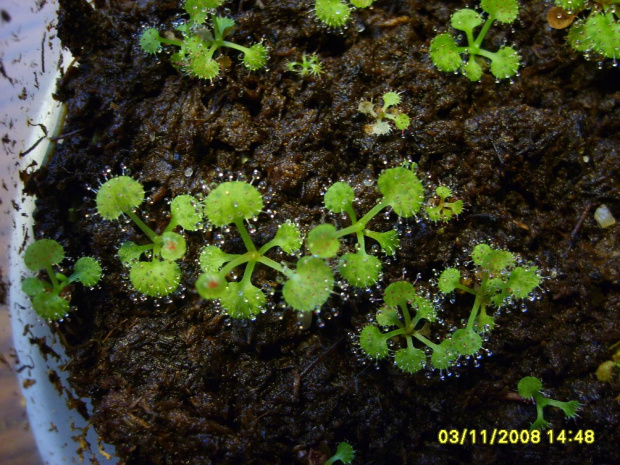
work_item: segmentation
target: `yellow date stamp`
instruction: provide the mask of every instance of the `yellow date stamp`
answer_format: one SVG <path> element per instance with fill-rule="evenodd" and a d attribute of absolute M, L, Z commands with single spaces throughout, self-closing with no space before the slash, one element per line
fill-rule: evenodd
<path fill-rule="evenodd" d="M 595 435 L 594 431 L 589 429 L 585 430 L 580 429 L 570 430 L 549 430 L 545 431 L 533 430 L 499 429 L 500 428 L 486 429 L 441 429 L 438 434 L 438 440 L 440 444 L 451 444 L 455 445 L 476 444 L 502 445 L 529 444 L 566 444 L 570 443 L 585 444 L 591 444 L 595 442 Z"/>

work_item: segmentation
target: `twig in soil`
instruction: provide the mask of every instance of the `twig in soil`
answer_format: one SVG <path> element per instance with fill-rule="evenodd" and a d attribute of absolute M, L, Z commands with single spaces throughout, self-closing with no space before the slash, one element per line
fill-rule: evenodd
<path fill-rule="evenodd" d="M 586 207 L 575 227 L 571 233 L 568 248 L 569 251 L 574 245 L 577 238 L 578 233 L 586 218 L 593 205 L 593 201 L 589 201 Z"/>

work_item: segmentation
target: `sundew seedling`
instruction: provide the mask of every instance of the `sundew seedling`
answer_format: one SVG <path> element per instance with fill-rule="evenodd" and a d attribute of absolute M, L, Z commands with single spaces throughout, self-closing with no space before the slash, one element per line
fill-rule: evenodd
<path fill-rule="evenodd" d="M 359 8 L 366 8 L 372 5 L 374 0 L 350 0 L 348 4 L 345 0 L 315 0 L 315 12 L 318 19 L 327 26 L 337 28 L 345 26 L 349 19 L 350 19 L 352 7 Z"/>
<path fill-rule="evenodd" d="M 348 183 L 336 182 L 325 192 L 324 199 L 325 208 L 336 214 L 343 213 L 349 217 L 351 225 L 339 231 L 334 225 L 327 223 L 318 225 L 309 232 L 307 242 L 308 249 L 314 256 L 322 258 L 331 258 L 338 255 L 340 248 L 340 238 L 354 233 L 357 241 L 356 252 L 346 253 L 340 257 L 338 270 L 341 276 L 354 287 L 366 288 L 378 282 L 382 269 L 381 261 L 375 256 L 367 253 L 365 242 L 366 236 L 377 242 L 386 254 L 394 255 L 399 246 L 399 239 L 396 231 L 377 232 L 367 228 L 369 222 L 383 210 L 390 208 L 401 218 L 409 218 L 418 213 L 424 200 L 424 189 L 421 182 L 413 170 L 403 167 L 386 169 L 379 177 L 377 182 L 379 190 L 383 196 L 376 205 L 359 219 L 353 207 L 355 195 L 353 188 Z"/>
<path fill-rule="evenodd" d="M 441 221 L 446 222 L 461 214 L 463 210 L 463 201 L 455 199 L 454 200 L 452 190 L 445 186 L 440 186 L 436 188 L 436 197 L 429 199 L 425 208 L 426 214 L 429 219 L 434 222 L 438 222 Z M 452 201 L 448 201 L 448 199 L 452 199 Z"/>
<path fill-rule="evenodd" d="M 460 270 L 456 268 L 448 268 L 441 273 L 438 283 L 439 290 L 445 294 L 449 294 L 458 289 L 475 296 L 474 304 L 468 318 L 466 328 L 458 330 L 452 338 L 468 340 L 477 339 L 475 333 L 493 329 L 495 323 L 492 315 L 487 311 L 491 308 L 499 308 L 516 299 L 525 299 L 540 285 L 541 278 L 538 267 L 529 265 L 517 265 L 517 260 L 514 254 L 506 250 L 494 249 L 486 244 L 477 244 L 472 253 L 472 261 L 475 267 L 474 276 L 471 287 L 462 283 Z"/>
<path fill-rule="evenodd" d="M 618 64 L 616 60 L 620 57 L 620 6 L 620 0 L 605 0 L 597 1 L 575 0 L 555 0 L 556 9 L 553 13 L 555 17 L 548 17 L 550 26 L 558 29 L 569 28 L 567 39 L 569 45 L 574 49 L 583 53 L 587 57 L 593 56 L 613 59 L 614 66 Z M 566 19 L 562 21 L 554 20 L 559 15 Z"/>
<path fill-rule="evenodd" d="M 242 52 L 244 65 L 253 72 L 265 66 L 267 62 L 267 48 L 261 43 L 246 47 L 224 39 L 233 33 L 235 28 L 235 22 L 232 18 L 218 16 L 214 13 L 214 9 L 223 4 L 225 0 L 186 0 L 184 7 L 189 16 L 189 21 L 177 27 L 177 31 L 181 34 L 182 38 L 176 38 L 162 37 L 156 28 L 147 28 L 140 37 L 140 45 L 143 51 L 150 54 L 160 53 L 163 44 L 175 46 L 180 49 L 172 54 L 170 59 L 172 64 L 190 76 L 212 80 L 220 74 L 220 66 L 215 57 L 216 52 L 224 46 Z"/>
<path fill-rule="evenodd" d="M 555 400 L 547 397 L 542 394 L 542 382 L 536 377 L 529 376 L 521 379 L 518 384 L 518 392 L 520 396 L 526 399 L 533 399 L 536 405 L 537 417 L 535 421 L 530 426 L 530 430 L 544 430 L 552 426 L 549 422 L 545 420 L 543 411 L 546 406 L 552 406 L 562 410 L 567 418 L 575 418 L 581 405 L 578 401 L 572 401 L 564 402 Z"/>
<path fill-rule="evenodd" d="M 145 194 L 143 187 L 139 182 L 128 176 L 119 176 L 110 179 L 101 186 L 97 193 L 96 200 L 98 213 L 106 220 L 116 220 L 123 215 L 129 217 L 142 232 L 146 235 L 150 242 L 140 245 L 131 241 L 124 242 L 119 249 L 119 257 L 122 263 L 130 269 L 129 278 L 135 289 L 146 296 L 155 297 L 162 297 L 170 294 L 178 288 L 181 280 L 181 270 L 176 261 L 184 257 L 186 250 L 186 241 L 182 235 L 174 231 L 177 227 L 190 231 L 194 231 L 200 228 L 203 220 L 202 203 L 191 195 L 181 195 L 174 198 L 170 205 L 171 215 L 169 224 L 162 233 L 158 234 L 149 227 L 144 222 L 134 211 L 143 203 Z"/>
<path fill-rule="evenodd" d="M 495 53 L 482 48 L 482 44 L 491 26 L 496 23 L 510 24 L 516 20 L 519 8 L 516 0 L 481 0 L 481 8 L 488 14 L 486 21 L 479 12 L 467 8 L 456 11 L 451 18 L 452 28 L 465 32 L 467 45 L 459 46 L 453 35 L 446 33 L 440 34 L 431 41 L 429 52 L 433 62 L 440 71 L 451 72 L 459 71 L 472 81 L 479 81 L 483 73 L 483 67 L 479 59 L 488 59 L 490 63 L 490 72 L 498 79 L 511 78 L 517 74 L 520 64 L 520 59 L 516 50 L 509 46 L 503 45 Z M 479 26 L 483 26 L 478 35 L 474 37 L 474 32 Z M 461 56 L 467 56 L 465 62 Z"/>
<path fill-rule="evenodd" d="M 410 124 L 410 118 L 397 107 L 401 102 L 401 98 L 399 94 L 395 92 L 388 92 L 382 95 L 383 106 L 375 106 L 372 101 L 362 100 L 358 107 L 358 111 L 371 117 L 376 121 L 365 126 L 364 130 L 367 135 L 374 135 L 376 136 L 388 134 L 392 131 L 392 125 L 402 131 L 408 128 Z"/>
<path fill-rule="evenodd" d="M 388 340 L 405 341 L 404 346 L 394 352 L 395 365 L 405 372 L 414 373 L 425 367 L 444 370 L 456 364 L 460 357 L 472 357 L 482 349 L 483 339 L 480 334 L 493 328 L 495 319 L 488 312 L 488 307 L 499 307 L 506 304 L 510 299 L 520 299 L 528 297 L 539 284 L 541 278 L 535 266 L 515 266 L 516 262 L 514 255 L 507 251 L 493 249 L 485 244 L 479 244 L 473 249 L 472 260 L 476 267 L 472 288 L 461 283 L 461 272 L 456 268 L 448 268 L 441 273 L 438 284 L 440 291 L 447 295 L 457 289 L 475 295 L 473 306 L 464 328 L 458 329 L 439 343 L 432 342 L 427 336 L 430 327 L 437 319 L 436 309 L 430 300 L 417 294 L 412 285 L 405 281 L 393 283 L 386 288 L 384 298 L 385 305 L 376 314 L 376 322 L 365 327 L 360 334 L 360 347 L 370 358 L 383 359 L 390 355 Z M 425 348 L 416 347 L 415 342 L 423 344 Z M 426 357 L 430 351 L 430 364 Z"/>
<path fill-rule="evenodd" d="M 351 445 L 347 442 L 339 442 L 336 453 L 327 460 L 323 465 L 331 465 L 335 463 L 339 462 L 345 465 L 349 465 L 352 463 L 355 456 L 355 451 Z"/>
<path fill-rule="evenodd" d="M 376 324 L 366 325 L 360 335 L 360 348 L 370 357 L 376 359 L 382 359 L 391 354 L 388 345 L 388 340 L 404 338 L 405 346 L 396 350 L 393 355 L 396 366 L 406 373 L 414 373 L 427 366 L 427 351 L 432 351 L 431 362 L 433 367 L 440 369 L 446 369 L 452 365 L 459 355 L 454 349 L 449 338 L 438 344 L 431 341 L 424 333 L 428 328 L 428 324 L 437 321 L 437 312 L 433 303 L 417 293 L 411 283 L 404 281 L 400 281 L 391 284 L 385 289 L 384 298 L 385 305 L 376 312 Z M 415 342 L 423 344 L 427 349 L 416 347 Z"/>
<path fill-rule="evenodd" d="M 274 238 L 259 248 L 254 243 L 245 225 L 246 221 L 259 215 L 263 209 L 263 198 L 259 191 L 249 183 L 238 181 L 228 181 L 219 185 L 209 193 L 205 200 L 205 215 L 215 227 L 226 227 L 233 223 L 241 237 L 247 252 L 240 254 L 229 254 L 213 244 L 204 248 L 200 257 L 200 264 L 203 272 L 196 281 L 196 289 L 203 298 L 211 300 L 219 300 L 223 309 L 233 318 L 252 318 L 265 309 L 266 298 L 264 292 L 252 283 L 252 276 L 257 265 L 261 264 L 273 269 L 286 277 L 282 292 L 285 302 L 296 310 L 304 312 L 313 311 L 327 300 L 333 290 L 334 280 L 332 270 L 320 257 L 303 257 L 297 261 L 295 271 L 266 256 L 267 251 L 279 246 L 286 254 L 297 254 L 301 248 L 303 241 L 298 226 L 290 221 L 281 224 Z M 228 274 L 245 264 L 243 275 L 240 281 L 227 281 Z"/>
<path fill-rule="evenodd" d="M 98 283 L 102 273 L 102 269 L 98 261 L 90 257 L 82 257 L 75 262 L 74 271 L 70 276 L 55 271 L 53 267 L 64 260 L 65 254 L 64 249 L 57 241 L 50 239 L 41 239 L 29 245 L 24 254 L 24 263 L 30 271 L 37 272 L 44 269 L 49 277 L 49 282 L 35 277 L 27 277 L 22 282 L 22 291 L 31 298 L 33 308 L 38 315 L 49 320 L 56 320 L 64 317 L 69 313 L 70 303 L 62 293 L 68 285 L 74 282 L 80 282 L 85 286 L 92 287 Z"/>
<path fill-rule="evenodd" d="M 302 58 L 301 62 L 294 61 L 288 62 L 287 66 L 287 70 L 298 74 L 302 77 L 311 76 L 319 78 L 322 71 L 322 65 L 317 54 L 302 54 Z"/>

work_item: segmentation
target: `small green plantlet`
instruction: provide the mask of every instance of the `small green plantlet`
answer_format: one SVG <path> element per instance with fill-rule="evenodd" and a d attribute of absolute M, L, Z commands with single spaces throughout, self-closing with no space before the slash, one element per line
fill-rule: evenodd
<path fill-rule="evenodd" d="M 200 261 L 203 272 L 196 281 L 197 292 L 204 298 L 211 300 L 218 299 L 226 312 L 233 318 L 252 318 L 265 309 L 266 297 L 262 290 L 252 284 L 252 274 L 259 263 L 275 270 L 288 278 L 283 287 L 282 293 L 287 304 L 297 311 L 312 311 L 323 304 L 331 294 L 334 282 L 333 273 L 321 258 L 313 257 L 303 257 L 297 262 L 296 269 L 292 270 L 269 258 L 265 254 L 274 247 L 280 247 L 286 254 L 297 254 L 303 242 L 298 226 L 289 221 L 280 225 L 274 238 L 258 249 L 252 240 L 244 222 L 259 215 L 263 208 L 263 200 L 259 191 L 249 183 L 237 181 L 230 181 L 221 184 L 211 191 L 205 200 L 205 213 L 210 222 L 218 228 L 234 224 L 242 239 L 247 252 L 240 254 L 228 254 L 216 246 L 207 246 L 202 251 Z M 226 278 L 234 269 L 245 264 L 244 277 L 238 282 L 228 282 Z"/>
<path fill-rule="evenodd" d="M 435 222 L 442 221 L 447 222 L 462 213 L 463 209 L 463 200 L 455 200 L 452 202 L 445 201 L 453 196 L 452 191 L 447 187 L 441 186 L 436 188 L 436 194 L 438 198 L 431 199 L 427 204 L 425 208 L 427 216 L 430 220 Z"/>
<path fill-rule="evenodd" d="M 394 351 L 395 364 L 402 370 L 413 374 L 428 365 L 437 369 L 444 370 L 455 364 L 460 356 L 469 357 L 481 350 L 483 341 L 480 333 L 493 327 L 493 317 L 488 314 L 486 309 L 490 306 L 499 307 L 512 298 L 523 298 L 529 295 L 540 282 L 540 277 L 535 266 L 515 267 L 516 260 L 513 254 L 507 251 L 491 249 L 487 244 L 479 244 L 474 250 L 472 256 L 476 269 L 474 276 L 482 281 L 472 288 L 461 283 L 461 272 L 455 268 L 449 268 L 443 271 L 438 282 L 439 289 L 446 294 L 458 289 L 476 295 L 473 306 L 465 328 L 458 329 L 440 343 L 434 343 L 426 337 L 430 324 L 436 321 L 436 310 L 429 300 L 417 294 L 411 284 L 403 281 L 391 284 L 385 289 L 384 299 L 385 305 L 376 314 L 376 322 L 365 327 L 360 334 L 360 347 L 370 358 L 381 359 L 387 357 L 390 353 L 388 339 L 406 340 L 406 346 Z M 415 347 L 414 339 L 426 346 L 425 350 Z M 426 353 L 432 351 L 429 365 Z M 410 312 L 409 307 L 416 310 L 414 315 Z M 378 327 L 384 328 L 385 332 L 381 331 Z"/>
<path fill-rule="evenodd" d="M 31 244 L 26 250 L 24 256 L 24 261 L 28 269 L 35 272 L 45 269 L 50 281 L 45 281 L 35 277 L 25 278 L 22 283 L 22 291 L 31 298 L 33 308 L 38 315 L 49 320 L 55 320 L 63 318 L 68 314 L 70 307 L 69 300 L 60 294 L 68 285 L 76 281 L 90 287 L 98 283 L 102 273 L 102 269 L 98 261 L 90 257 L 82 257 L 75 262 L 73 274 L 68 277 L 61 273 L 54 271 L 53 266 L 58 264 L 65 258 L 64 249 L 56 240 L 42 239 Z"/>
<path fill-rule="evenodd" d="M 515 266 L 517 261 L 514 255 L 509 251 L 493 249 L 488 244 L 478 244 L 472 252 L 472 260 L 476 268 L 474 275 L 477 278 L 473 288 L 461 283 L 461 272 L 455 268 L 448 268 L 441 273 L 438 283 L 439 289 L 445 294 L 451 293 L 456 289 L 475 295 L 475 300 L 467 324 L 466 328 L 459 330 L 453 335 L 453 339 L 463 337 L 467 339 L 474 338 L 475 332 L 494 328 L 494 317 L 488 314 L 487 310 L 490 306 L 498 308 L 514 299 L 523 299 L 529 296 L 540 283 L 541 279 L 537 266 Z"/>
<path fill-rule="evenodd" d="M 446 369 L 454 363 L 460 354 L 455 349 L 448 338 L 439 344 L 430 341 L 424 334 L 428 329 L 429 324 L 437 320 L 437 314 L 434 305 L 427 299 L 416 293 L 413 285 L 405 281 L 401 281 L 390 284 L 385 290 L 384 297 L 385 305 L 376 312 L 376 325 L 372 324 L 365 327 L 360 334 L 360 347 L 370 358 L 381 359 L 387 357 L 390 353 L 387 340 L 404 338 L 407 346 L 397 349 L 394 353 L 395 364 L 403 371 L 409 373 L 414 373 L 427 366 L 427 351 L 414 346 L 414 339 L 426 346 L 432 352 L 431 359 L 432 366 L 439 369 Z M 385 332 L 380 331 L 379 327 L 386 329 L 397 327 Z M 410 312 L 409 307 L 416 310 L 414 315 Z"/>
<path fill-rule="evenodd" d="M 318 19 L 329 27 L 334 27 L 336 28 L 344 26 L 349 19 L 351 14 L 351 8 L 347 2 L 343 0 L 316 0 L 315 5 L 315 12 Z M 351 5 L 356 8 L 366 8 L 373 4 L 373 0 L 350 0 Z"/>
<path fill-rule="evenodd" d="M 526 399 L 532 399 L 536 402 L 537 418 L 531 425 L 529 430 L 544 430 L 551 426 L 549 422 L 544 419 L 543 414 L 543 409 L 547 406 L 553 406 L 561 409 L 567 418 L 575 418 L 581 405 L 578 401 L 561 402 L 544 396 L 541 392 L 542 388 L 542 382 L 536 377 L 529 376 L 521 379 L 518 384 L 518 392 L 520 396 Z"/>
<path fill-rule="evenodd" d="M 229 18 L 216 16 L 212 10 L 222 4 L 224 0 L 185 0 L 185 10 L 190 16 L 189 21 L 177 27 L 183 39 L 162 37 L 157 29 L 149 28 L 144 31 L 140 40 L 141 47 L 146 53 L 155 54 L 162 50 L 162 45 L 171 45 L 179 47 L 179 50 L 171 55 L 172 64 L 190 76 L 212 80 L 220 74 L 220 65 L 214 57 L 216 52 L 222 47 L 231 48 L 243 53 L 243 63 L 249 70 L 254 71 L 264 67 L 267 61 L 267 48 L 261 43 L 255 44 L 248 48 L 224 39 L 234 32 L 235 21 Z M 211 20 L 211 28 L 206 24 L 209 16 Z"/>
<path fill-rule="evenodd" d="M 408 128 L 410 121 L 410 117 L 395 107 L 401 103 L 401 98 L 399 94 L 395 92 L 387 92 L 382 97 L 383 105 L 375 107 L 371 101 L 364 100 L 359 103 L 358 110 L 359 112 L 370 116 L 375 119 L 374 123 L 366 125 L 364 129 L 366 134 L 378 136 L 391 133 L 392 128 L 390 124 L 387 120 L 391 121 L 397 129 L 403 131 Z"/>
<path fill-rule="evenodd" d="M 357 252 L 346 253 L 339 260 L 339 271 L 342 277 L 355 287 L 366 288 L 378 282 L 382 269 L 380 259 L 366 252 L 365 236 L 377 241 L 386 254 L 393 255 L 399 246 L 399 240 L 396 231 L 378 232 L 367 229 L 368 223 L 383 210 L 389 207 L 401 218 L 410 218 L 420 210 L 424 197 L 424 190 L 421 182 L 413 170 L 403 167 L 396 167 L 384 171 L 378 178 L 378 187 L 383 196 L 381 200 L 362 217 L 358 219 L 353 204 L 355 195 L 352 187 L 345 182 L 336 182 L 326 192 L 324 198 L 325 207 L 335 214 L 344 213 L 349 217 L 351 225 L 341 230 L 330 224 L 322 224 L 310 230 L 307 240 L 308 248 L 313 255 L 322 258 L 332 258 L 338 254 L 340 247 L 340 238 L 350 234 L 355 234 L 357 241 Z"/>
<path fill-rule="evenodd" d="M 458 10 L 452 15 L 451 24 L 453 28 L 465 32 L 467 40 L 467 46 L 459 46 L 453 36 L 447 32 L 436 36 L 431 42 L 429 51 L 432 61 L 440 71 L 451 72 L 460 71 L 472 81 L 479 81 L 483 73 L 483 68 L 479 60 L 481 57 L 490 60 L 490 72 L 498 79 L 510 78 L 517 74 L 520 65 L 518 52 L 511 47 L 503 45 L 497 52 L 491 52 L 482 48 L 482 43 L 492 25 L 496 22 L 510 24 L 516 20 L 519 8 L 516 0 L 481 0 L 481 7 L 488 15 L 485 21 L 477 11 L 469 9 Z M 474 38 L 474 30 L 483 25 L 478 35 Z M 468 55 L 467 61 L 463 61 L 461 55 Z"/>
<path fill-rule="evenodd" d="M 620 0 L 605 0 L 597 1 L 575 0 L 556 0 L 555 5 L 569 14 L 563 15 L 568 17 L 567 21 L 556 25 L 550 20 L 550 26 L 557 28 L 564 28 L 570 26 L 568 33 L 567 40 L 571 47 L 587 56 L 594 55 L 612 59 L 615 64 L 620 55 L 620 11 L 616 5 L 620 4 Z"/>
<path fill-rule="evenodd" d="M 320 63 L 318 55 L 314 54 L 308 55 L 304 53 L 302 56 L 302 61 L 298 62 L 292 61 L 287 64 L 288 71 L 294 72 L 298 74 L 302 77 L 310 76 L 319 77 L 322 71 L 322 64 Z"/>
<path fill-rule="evenodd" d="M 339 461 L 346 465 L 350 465 L 353 460 L 355 455 L 355 451 L 351 445 L 347 442 L 342 442 L 338 444 L 336 453 L 326 461 L 324 465 L 331 465 Z"/>
<path fill-rule="evenodd" d="M 170 204 L 171 214 L 170 221 L 162 234 L 158 234 L 145 224 L 135 211 L 144 201 L 144 189 L 139 182 L 128 176 L 120 176 L 109 179 L 101 186 L 97 193 L 96 200 L 98 212 L 106 220 L 116 220 L 122 215 L 129 217 L 144 234 L 150 239 L 150 243 L 139 245 L 130 241 L 123 243 L 119 250 L 119 257 L 124 264 L 130 268 L 129 278 L 135 289 L 146 296 L 159 297 L 168 295 L 177 289 L 181 280 L 181 270 L 175 261 L 184 257 L 186 250 L 186 241 L 182 235 L 173 231 L 177 226 L 189 231 L 195 231 L 201 227 L 203 219 L 202 205 L 199 200 L 189 195 L 181 195 L 174 198 Z M 143 255 L 147 255 L 147 260 L 140 260 Z"/>

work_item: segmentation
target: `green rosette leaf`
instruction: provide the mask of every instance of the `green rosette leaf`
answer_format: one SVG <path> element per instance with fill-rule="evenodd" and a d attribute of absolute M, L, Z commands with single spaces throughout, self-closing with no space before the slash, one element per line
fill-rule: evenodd
<path fill-rule="evenodd" d="M 229 181 L 221 184 L 211 191 L 205 200 L 204 204 L 205 213 L 207 217 L 214 226 L 221 227 L 233 223 L 238 220 L 247 220 L 258 215 L 263 210 L 263 201 L 262 196 L 256 188 L 248 183 L 240 181 Z"/>
<path fill-rule="evenodd" d="M 542 387 L 542 382 L 536 377 L 529 376 L 521 379 L 518 384 L 517 388 L 520 396 L 526 399 L 530 399 L 534 397 L 534 393 L 535 394 L 541 391 Z"/>
<path fill-rule="evenodd" d="M 465 8 L 457 11 L 452 15 L 451 19 L 451 23 L 452 27 L 458 30 L 465 31 L 465 32 L 472 31 L 483 23 L 483 20 L 480 14 L 473 10 Z"/>
<path fill-rule="evenodd" d="M 326 223 L 317 226 L 310 231 L 307 238 L 307 244 L 311 254 L 321 258 L 330 258 L 336 256 L 340 248 L 340 243 L 337 237 L 337 230 L 332 224 Z"/>
<path fill-rule="evenodd" d="M 253 71 L 257 70 L 265 66 L 267 62 L 268 56 L 267 48 L 261 43 L 258 43 L 253 45 L 244 53 L 243 60 L 244 65 L 250 70 Z"/>
<path fill-rule="evenodd" d="M 406 281 L 398 281 L 388 285 L 384 292 L 384 297 L 383 297 L 385 304 L 391 307 L 405 306 L 416 298 L 415 290 L 412 284 Z"/>
<path fill-rule="evenodd" d="M 516 74 L 519 68 L 520 62 L 519 53 L 511 47 L 507 46 L 503 46 L 492 56 L 490 68 L 492 74 L 498 79 L 510 78 Z"/>
<path fill-rule="evenodd" d="M 399 313 L 396 307 L 392 307 L 385 305 L 378 310 L 376 314 L 376 320 L 377 324 L 383 327 L 387 327 L 396 326 L 400 323 Z"/>
<path fill-rule="evenodd" d="M 33 309 L 40 317 L 51 320 L 56 320 L 65 317 L 68 313 L 70 309 L 70 305 L 68 301 L 56 294 L 48 292 L 43 292 L 36 295 L 32 298 Z"/>
<path fill-rule="evenodd" d="M 130 264 L 130 273 L 129 277 L 132 284 L 137 291 L 145 295 L 152 297 L 161 297 L 169 295 L 177 289 L 181 280 L 181 271 L 177 263 L 173 261 L 165 260 L 162 261 L 157 260 L 150 262 L 134 262 Z"/>
<path fill-rule="evenodd" d="M 535 267 L 517 267 L 512 270 L 508 278 L 508 287 L 513 295 L 517 298 L 521 299 L 525 298 L 540 284 L 541 278 L 537 272 L 539 268 Z"/>
<path fill-rule="evenodd" d="M 331 269 L 322 259 L 315 257 L 302 257 L 297 263 L 297 269 L 284 284 L 282 291 L 286 303 L 296 310 L 301 311 L 312 311 L 324 304 L 329 297 L 332 291 L 334 283 L 334 277 Z"/>
<path fill-rule="evenodd" d="M 401 96 L 396 92 L 391 91 L 386 93 L 382 96 L 383 103 L 383 107 L 382 107 L 384 111 L 388 108 L 400 104 L 401 100 Z"/>
<path fill-rule="evenodd" d="M 170 207 L 172 218 L 172 223 L 180 225 L 184 229 L 190 231 L 195 231 L 202 226 L 203 218 L 203 208 L 201 202 L 191 195 L 179 195 L 172 200 Z"/>
<path fill-rule="evenodd" d="M 330 211 L 336 213 L 346 212 L 347 208 L 351 207 L 355 196 L 353 188 L 348 184 L 344 182 L 337 182 L 328 188 L 324 196 L 324 203 L 326 208 Z"/>
<path fill-rule="evenodd" d="M 279 225 L 277 233 L 273 240 L 274 244 L 280 247 L 285 253 L 290 254 L 300 250 L 303 242 L 300 231 L 298 226 L 291 221 L 287 220 L 284 224 Z"/>
<path fill-rule="evenodd" d="M 395 116 L 393 120 L 395 125 L 399 130 L 403 130 L 407 129 L 410 124 L 410 117 L 404 113 L 400 113 Z"/>
<path fill-rule="evenodd" d="M 110 179 L 103 184 L 97 192 L 96 201 L 98 212 L 104 219 L 113 220 L 117 219 L 120 215 L 136 208 L 143 203 L 145 193 L 143 187 L 139 182 L 128 176 L 118 176 Z"/>
<path fill-rule="evenodd" d="M 121 246 L 118 252 L 118 256 L 121 262 L 126 265 L 132 262 L 138 261 L 143 253 L 147 248 L 152 248 L 152 246 L 140 246 L 135 243 L 131 241 L 125 241 Z"/>
<path fill-rule="evenodd" d="M 228 254 L 221 250 L 219 247 L 210 245 L 203 248 L 199 258 L 201 269 L 207 273 L 217 273 L 223 265 L 227 263 L 238 255 Z"/>
<path fill-rule="evenodd" d="M 161 37 L 158 30 L 155 28 L 147 28 L 142 34 L 140 38 L 140 45 L 143 51 L 149 54 L 155 54 L 159 52 L 162 48 L 161 43 Z"/>
<path fill-rule="evenodd" d="M 479 334 L 475 331 L 463 328 L 454 332 L 452 336 L 452 348 L 461 355 L 467 356 L 472 355 L 479 351 L 482 347 L 482 340 Z"/>
<path fill-rule="evenodd" d="M 511 23 L 516 20 L 519 10 L 517 0 L 481 0 L 481 8 L 486 12 L 494 19 L 502 23 Z"/>
<path fill-rule="evenodd" d="M 441 370 L 450 368 L 454 364 L 458 358 L 458 353 L 452 347 L 452 343 L 450 339 L 443 340 L 438 346 L 434 347 L 431 357 L 431 362 L 432 366 L 436 368 Z"/>
<path fill-rule="evenodd" d="M 365 235 L 377 241 L 386 255 L 395 255 L 396 251 L 400 245 L 400 241 L 397 231 L 391 230 L 384 232 L 377 232 L 368 230 L 364 230 L 364 235 Z"/>
<path fill-rule="evenodd" d="M 74 272 L 69 279 L 69 282 L 78 281 L 84 285 L 90 287 L 96 285 L 100 280 L 102 273 L 102 268 L 99 262 L 95 259 L 91 257 L 82 257 L 75 262 Z"/>
<path fill-rule="evenodd" d="M 440 71 L 449 72 L 456 72 L 462 67 L 462 59 L 460 53 L 460 49 L 453 37 L 453 36 L 447 33 L 443 33 L 435 37 L 431 42 L 429 52 L 431 59 L 435 65 Z"/>
<path fill-rule="evenodd" d="M 460 284 L 461 274 L 459 270 L 455 268 L 448 268 L 441 273 L 438 283 L 439 288 L 442 293 L 447 294 L 453 292 Z"/>
<path fill-rule="evenodd" d="M 382 268 L 380 260 L 375 256 L 360 252 L 356 253 L 348 253 L 341 257 L 339 264 L 339 272 L 342 277 L 352 285 L 359 288 L 366 288 L 377 283 Z"/>
<path fill-rule="evenodd" d="M 475 264 L 486 270 L 493 271 L 500 271 L 514 265 L 515 260 L 513 254 L 508 251 L 492 249 L 488 244 L 479 244 L 474 249 L 472 253 L 472 259 Z"/>
<path fill-rule="evenodd" d="M 461 71 L 470 81 L 475 82 L 480 80 L 483 73 L 482 68 L 478 62 L 475 57 L 471 57 L 468 61 L 463 64 Z"/>
<path fill-rule="evenodd" d="M 37 278 L 33 277 L 26 277 L 22 282 L 21 288 L 24 293 L 29 296 L 32 297 L 40 293 L 45 292 L 51 290 L 51 286 L 47 283 Z"/>
<path fill-rule="evenodd" d="M 24 254 L 24 263 L 28 269 L 35 272 L 60 263 L 65 258 L 64 249 L 57 241 L 50 239 L 41 239 L 34 242 L 28 246 Z"/>
<path fill-rule="evenodd" d="M 588 0 L 555 0 L 555 5 L 564 9 L 570 12 L 577 12 L 583 10 L 587 6 Z"/>
<path fill-rule="evenodd" d="M 220 274 L 211 272 L 206 272 L 199 276 L 195 284 L 197 291 L 202 298 L 209 300 L 217 299 L 221 297 L 226 290 L 228 283 L 224 277 Z"/>
<path fill-rule="evenodd" d="M 605 57 L 615 59 L 620 56 L 620 24 L 616 21 L 611 13 L 606 14 L 602 13 L 592 13 L 587 18 L 585 22 L 585 34 L 590 40 L 591 49 Z"/>
<path fill-rule="evenodd" d="M 396 365 L 404 372 L 412 374 L 425 367 L 427 357 L 424 351 L 420 349 L 408 346 L 408 347 L 397 350 L 394 355 Z"/>
<path fill-rule="evenodd" d="M 183 236 L 174 232 L 164 232 L 161 236 L 162 243 L 161 246 L 161 255 L 163 259 L 175 261 L 180 259 L 186 254 L 186 242 Z"/>
<path fill-rule="evenodd" d="M 416 295 L 411 305 L 416 308 L 416 312 L 421 318 L 425 319 L 430 322 L 434 322 L 437 317 L 437 311 L 435 307 L 432 302 L 425 298 L 418 295 Z"/>
<path fill-rule="evenodd" d="M 184 9 L 190 16 L 191 21 L 197 24 L 203 24 L 206 20 L 208 14 L 214 9 L 222 5 L 225 0 L 186 0 L 184 4 Z"/>
<path fill-rule="evenodd" d="M 350 17 L 350 7 L 345 3 L 339 0 L 316 0 L 315 5 L 315 12 L 318 19 L 329 27 L 340 27 L 344 26 Z"/>
<path fill-rule="evenodd" d="M 360 347 L 369 357 L 377 359 L 385 358 L 390 353 L 387 344 L 387 339 L 376 326 L 368 325 L 362 331 L 360 335 Z"/>
<path fill-rule="evenodd" d="M 396 167 L 384 171 L 378 178 L 378 186 L 380 191 L 384 196 L 382 202 L 391 206 L 395 213 L 400 217 L 407 218 L 414 216 L 420 209 L 424 199 L 424 189 L 421 182 L 414 172 L 403 167 Z"/>
<path fill-rule="evenodd" d="M 213 20 L 214 29 L 216 32 L 216 39 L 219 34 L 222 38 L 230 35 L 233 31 L 234 26 L 235 28 L 235 21 L 228 17 L 215 17 Z"/>
<path fill-rule="evenodd" d="M 221 305 L 230 317 L 240 319 L 251 318 L 260 313 L 264 310 L 266 299 L 264 293 L 258 288 L 254 286 L 249 282 L 240 281 L 242 282 L 230 282 L 219 297 Z"/>

